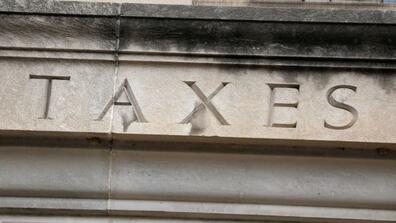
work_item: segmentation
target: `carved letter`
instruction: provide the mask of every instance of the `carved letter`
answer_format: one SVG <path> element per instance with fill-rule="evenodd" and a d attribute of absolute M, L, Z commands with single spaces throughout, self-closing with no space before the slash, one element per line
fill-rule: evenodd
<path fill-rule="evenodd" d="M 44 115 L 40 118 L 43 119 L 53 119 L 49 117 L 49 111 L 51 99 L 52 87 L 52 81 L 55 80 L 70 80 L 70 76 L 55 76 L 39 75 L 35 75 L 31 74 L 29 75 L 30 79 L 43 79 L 47 80 L 46 91 L 46 102 L 43 114 Z"/>
<path fill-rule="evenodd" d="M 329 89 L 327 93 L 327 99 L 328 103 L 334 107 L 342 109 L 347 111 L 351 113 L 353 117 L 351 121 L 348 124 L 340 126 L 336 126 L 329 124 L 325 121 L 324 122 L 324 127 L 338 130 L 347 129 L 353 126 L 356 122 L 358 118 L 358 113 L 356 109 L 351 106 L 346 104 L 342 102 L 339 102 L 334 99 L 332 95 L 335 90 L 343 88 L 348 89 L 349 89 L 355 92 L 356 92 L 357 88 L 357 87 L 349 85 L 338 85 Z"/>
<path fill-rule="evenodd" d="M 268 122 L 266 126 L 273 127 L 292 128 L 296 128 L 297 124 L 297 122 L 291 123 L 273 123 L 273 117 L 274 107 L 287 107 L 296 108 L 296 110 L 298 106 L 298 102 L 292 103 L 279 103 L 275 102 L 275 91 L 273 91 L 277 88 L 288 88 L 297 89 L 299 92 L 299 85 L 297 84 L 277 84 L 269 83 L 266 85 L 268 85 L 271 91 L 270 101 L 269 106 L 270 104 L 269 111 Z"/>
<path fill-rule="evenodd" d="M 205 107 L 209 109 L 215 117 L 220 123 L 222 125 L 229 125 L 229 124 L 216 108 L 212 103 L 211 100 L 228 84 L 230 83 L 226 82 L 222 82 L 216 90 L 207 97 L 202 91 L 196 84 L 195 81 L 187 81 L 183 82 L 186 83 L 195 93 L 201 101 L 201 103 L 197 105 L 189 115 L 180 122 L 180 124 L 185 124 L 189 123 L 192 119 L 194 114 L 200 110 L 205 108 Z"/>
<path fill-rule="evenodd" d="M 116 91 L 114 96 L 109 101 L 106 105 L 104 109 L 101 113 L 96 120 L 97 121 L 98 121 L 102 120 L 110 108 L 114 105 L 128 106 L 132 106 L 132 110 L 134 115 L 134 120 L 130 121 L 128 125 L 128 126 L 135 121 L 143 123 L 148 122 L 145 118 L 140 107 L 134 94 L 133 93 L 132 88 L 131 88 L 127 79 L 124 80 L 124 81 L 117 91 Z M 118 102 L 118 100 L 124 91 L 125 95 L 126 94 L 128 101 L 129 102 Z M 127 126 L 124 126 L 125 131 Z"/>

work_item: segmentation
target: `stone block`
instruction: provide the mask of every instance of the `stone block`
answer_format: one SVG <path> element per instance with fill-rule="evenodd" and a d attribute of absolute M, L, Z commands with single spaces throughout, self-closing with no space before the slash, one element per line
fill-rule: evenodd
<path fill-rule="evenodd" d="M 142 135 L 153 136 L 205 136 L 208 140 L 257 139 L 270 139 L 272 143 L 279 141 L 287 144 L 287 140 L 302 140 L 306 142 L 332 143 L 342 146 L 341 142 L 350 143 L 386 143 L 392 145 L 396 142 L 394 135 L 396 119 L 386 114 L 392 114 L 396 107 L 394 99 L 395 93 L 396 77 L 393 71 L 370 70 L 370 71 L 323 68 L 308 69 L 304 68 L 273 68 L 229 65 L 211 65 L 159 63 L 120 63 L 116 89 L 121 94 L 116 98 L 120 103 L 114 107 L 113 132 L 117 135 L 131 138 Z M 124 89 L 125 84 L 128 85 L 130 99 L 126 98 L 127 93 Z"/>
<path fill-rule="evenodd" d="M 43 49 L 77 50 L 93 50 L 110 51 L 115 50 L 116 44 L 115 34 L 116 24 L 116 18 L 86 17 L 73 17 L 49 15 L 45 16 L 36 15 L 0 14 L 0 30 L 3 30 L 0 34 L 0 47 L 6 49 L 11 47 L 18 48 Z"/>
<path fill-rule="evenodd" d="M 353 26 L 345 23 L 352 19 L 346 17 L 344 21 L 331 21 L 326 18 L 316 23 L 310 22 L 308 12 L 299 14 L 307 23 L 287 23 L 298 18 L 277 18 L 276 9 L 267 13 L 267 16 L 274 12 L 273 18 L 264 18 L 255 23 L 248 23 L 241 21 L 223 21 L 225 18 L 217 18 L 203 13 L 212 10 L 200 7 L 193 12 L 180 15 L 188 18 L 197 16 L 208 17 L 208 20 L 168 19 L 144 19 L 128 18 L 128 9 L 126 4 L 125 9 L 127 15 L 121 19 L 120 52 L 144 52 L 176 54 L 191 54 L 195 55 L 220 56 L 225 55 L 237 57 L 251 56 L 264 57 L 311 58 L 333 59 L 367 59 L 379 57 L 384 58 L 395 58 L 396 30 L 393 26 L 380 25 L 376 26 L 371 25 Z M 172 8 L 152 8 L 159 12 L 153 16 L 160 18 L 169 16 L 173 18 L 171 12 Z M 135 5 L 130 16 L 147 16 L 151 11 L 142 7 L 142 12 L 134 12 L 140 9 Z M 294 14 L 292 11 L 281 11 L 277 13 Z M 237 20 L 250 19 L 244 17 Z M 276 25 L 270 21 L 277 21 Z M 245 11 L 254 14 L 257 12 Z M 345 15 L 339 15 L 340 19 Z"/>
<path fill-rule="evenodd" d="M 66 60 L 26 59 L 0 59 L 0 81 L 3 86 L 0 90 L 0 117 L 2 121 L 0 124 L 0 129 L 4 131 L 11 130 L 36 131 L 71 132 L 110 133 L 111 118 L 107 117 L 101 120 L 96 120 L 102 109 L 103 104 L 113 95 L 114 63 L 110 62 Z"/>
<path fill-rule="evenodd" d="M 23 203 L 27 207 L 40 206 L 53 203 L 53 208 L 62 206 L 63 202 L 66 208 L 68 200 L 62 201 L 51 200 L 40 202 L 39 198 L 35 203 L 34 198 L 42 197 L 53 198 L 61 197 L 66 198 L 89 198 L 102 199 L 107 198 L 107 189 L 109 166 L 108 151 L 103 149 L 63 148 L 30 147 L 4 146 L 0 148 L 0 200 L 3 205 L 10 204 L 21 205 L 20 208 L 24 208 Z M 89 204 L 88 206 L 95 204 L 94 200 L 85 202 Z M 4 197 L 21 197 L 18 199 L 7 199 Z M 32 197 L 24 201 L 22 197 Z M 85 203 L 81 200 L 81 207 Z M 95 205 L 90 209 L 97 209 Z M 79 201 L 74 201 L 75 206 Z"/>
<path fill-rule="evenodd" d="M 111 190 L 111 198 L 115 200 L 125 200 L 124 204 L 128 207 L 128 201 L 138 200 L 197 202 L 198 207 L 200 202 L 205 202 L 249 204 L 259 204 L 313 206 L 392 209 L 395 205 L 396 163 L 392 160 L 359 159 L 279 156 L 238 154 L 178 152 L 113 150 Z M 153 203 L 151 207 L 155 208 L 162 205 Z M 122 202 L 115 201 L 115 205 L 119 204 L 122 210 Z M 150 210 L 150 204 L 146 207 Z"/>

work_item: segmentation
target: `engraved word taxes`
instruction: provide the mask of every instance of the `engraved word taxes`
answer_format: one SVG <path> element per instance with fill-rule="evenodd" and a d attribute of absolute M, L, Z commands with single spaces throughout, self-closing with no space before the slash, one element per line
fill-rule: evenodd
<path fill-rule="evenodd" d="M 300 90 L 300 84 L 296 83 L 267 83 L 263 87 L 269 89 L 269 95 L 261 100 L 262 106 L 268 105 L 267 119 L 267 123 L 262 123 L 263 127 L 286 128 L 297 128 L 298 122 L 295 120 L 291 122 L 280 122 L 273 120 L 276 115 L 276 110 L 280 108 L 291 108 L 298 111 L 300 103 L 298 97 Z M 185 87 L 191 89 L 197 98 L 191 100 L 199 100 L 190 112 L 181 121 L 175 120 L 175 123 L 184 124 L 188 124 L 192 122 L 195 116 L 199 116 L 200 111 L 207 110 L 217 121 L 219 125 L 232 125 L 215 105 L 213 100 L 220 92 L 233 83 L 229 82 L 224 82 L 218 83 L 218 87 L 213 90 L 210 94 L 206 95 L 195 80 L 189 81 L 183 81 Z M 101 112 L 94 120 L 101 121 L 107 114 L 110 110 L 112 106 L 127 106 L 133 118 L 128 121 L 128 125 L 124 129 L 125 132 L 131 124 L 135 122 L 140 123 L 149 123 L 150 121 L 145 117 L 144 112 L 127 78 L 125 78 L 120 86 L 119 85 L 114 94 L 104 106 Z M 323 99 L 327 101 L 329 106 L 342 110 L 350 113 L 350 120 L 345 123 L 339 124 L 333 124 L 329 121 L 323 119 L 323 127 L 331 129 L 340 130 L 351 128 L 358 120 L 358 113 L 357 109 L 342 100 L 338 100 L 334 97 L 335 91 L 348 90 L 356 94 L 358 90 L 356 86 L 340 84 L 332 87 L 328 89 L 326 95 Z M 29 77 L 31 79 L 46 80 L 44 85 L 46 93 L 44 98 L 45 104 L 40 119 L 50 119 L 49 114 L 51 104 L 52 86 L 53 81 L 58 80 L 71 81 L 70 76 L 60 76 L 38 75 L 31 74 Z M 286 97 L 278 101 L 277 89 L 295 90 L 295 101 L 289 101 Z M 120 101 L 123 95 L 124 99 Z M 258 101 L 257 106 L 261 103 Z M 56 113 L 61 111 L 53 111 Z M 160 106 L 158 109 L 161 110 Z"/>

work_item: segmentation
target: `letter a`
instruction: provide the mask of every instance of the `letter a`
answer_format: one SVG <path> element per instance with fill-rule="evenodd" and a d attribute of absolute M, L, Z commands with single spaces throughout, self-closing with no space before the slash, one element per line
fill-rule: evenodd
<path fill-rule="evenodd" d="M 133 121 L 144 123 L 144 122 L 148 122 L 145 118 L 143 114 L 135 96 L 133 93 L 132 88 L 131 88 L 127 79 L 125 79 L 122 84 L 119 88 L 115 93 L 113 97 L 106 105 L 104 109 L 101 113 L 96 120 L 97 121 L 98 121 L 102 120 L 110 108 L 114 105 L 128 106 L 132 106 L 132 110 L 135 117 L 135 121 L 134 119 Z M 129 102 L 118 102 L 118 100 L 124 91 L 125 95 L 126 94 L 128 101 Z"/>

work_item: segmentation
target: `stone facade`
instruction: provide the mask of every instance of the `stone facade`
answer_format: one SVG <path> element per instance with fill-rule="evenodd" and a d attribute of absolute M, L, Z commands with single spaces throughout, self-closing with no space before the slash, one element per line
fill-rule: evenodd
<path fill-rule="evenodd" d="M 320 5 L 301 7 L 272 3 L 255 7 L 193 6 L 194 2 L 179 2 L 175 5 L 43 0 L 28 1 L 7 0 L 0 2 L 0 151 L 0 222 L 143 222 L 264 222 L 396 222 L 396 115 L 396 11 L 393 5 L 357 5 L 353 7 Z"/>

